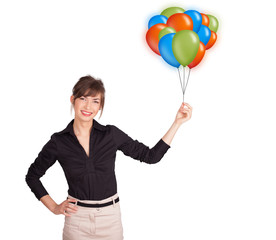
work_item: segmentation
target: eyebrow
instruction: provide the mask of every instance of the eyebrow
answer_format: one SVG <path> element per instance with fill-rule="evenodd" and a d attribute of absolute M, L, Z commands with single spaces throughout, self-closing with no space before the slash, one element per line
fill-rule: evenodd
<path fill-rule="evenodd" d="M 93 99 L 94 100 L 100 100 L 100 98 L 95 98 L 88 96 L 83 96 L 87 98 L 89 97 Z"/>

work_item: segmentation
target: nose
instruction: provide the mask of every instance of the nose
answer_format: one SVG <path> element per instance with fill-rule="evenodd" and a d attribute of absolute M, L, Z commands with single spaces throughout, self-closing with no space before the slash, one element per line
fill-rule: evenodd
<path fill-rule="evenodd" d="M 90 102 L 86 102 L 85 107 L 86 109 L 90 109 L 91 105 L 90 107 Z"/>

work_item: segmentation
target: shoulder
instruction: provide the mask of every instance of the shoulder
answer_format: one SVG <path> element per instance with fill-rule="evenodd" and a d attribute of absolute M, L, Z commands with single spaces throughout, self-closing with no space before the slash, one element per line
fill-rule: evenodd
<path fill-rule="evenodd" d="M 108 125 L 112 134 L 113 138 L 116 141 L 114 142 L 118 142 L 118 144 L 122 143 L 123 142 L 131 140 L 131 139 L 127 133 L 119 127 L 115 125 Z"/>
<path fill-rule="evenodd" d="M 111 124 L 107 124 L 109 125 L 106 125 L 107 128 L 113 132 L 116 132 L 114 133 L 118 132 L 122 132 L 122 131 L 118 126 Z"/>
<path fill-rule="evenodd" d="M 55 135 L 55 136 L 64 134 L 69 133 L 73 130 L 73 125 L 74 119 L 72 119 L 63 130 L 55 132 L 53 135 Z"/>
<path fill-rule="evenodd" d="M 107 124 L 108 125 L 104 125 L 100 123 L 94 119 L 93 122 L 93 127 L 97 130 L 104 132 L 109 131 L 111 130 L 113 125 Z"/>
<path fill-rule="evenodd" d="M 94 124 L 95 129 L 103 131 L 113 131 L 111 132 L 123 131 L 120 128 L 113 124 L 107 124 L 105 125 L 101 124 L 95 120 L 94 120 L 93 124 Z"/>

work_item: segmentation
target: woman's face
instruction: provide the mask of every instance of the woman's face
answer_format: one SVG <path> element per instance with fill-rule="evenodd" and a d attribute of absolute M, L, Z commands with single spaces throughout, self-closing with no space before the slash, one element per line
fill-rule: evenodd
<path fill-rule="evenodd" d="M 83 96 L 79 97 L 81 98 L 76 98 L 75 101 L 74 108 L 75 114 L 75 118 L 76 118 L 82 121 L 91 121 L 97 114 L 101 107 L 101 94 L 99 94 L 94 97 L 90 96 L 85 97 Z M 72 95 L 70 99 L 72 104 L 73 104 L 73 102 L 74 96 Z"/>

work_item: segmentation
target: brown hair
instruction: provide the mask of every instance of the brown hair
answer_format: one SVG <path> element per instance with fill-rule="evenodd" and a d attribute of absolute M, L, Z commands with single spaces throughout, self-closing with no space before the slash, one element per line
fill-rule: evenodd
<path fill-rule="evenodd" d="M 73 104 L 74 104 L 75 103 L 75 99 L 80 97 L 83 96 L 90 96 L 94 97 L 98 94 L 101 94 L 101 98 L 100 102 L 101 106 L 101 113 L 99 119 L 101 116 L 103 111 L 105 99 L 105 90 L 103 82 L 102 83 L 101 79 L 96 79 L 89 75 L 83 77 L 81 77 L 75 85 L 72 90 L 72 93 L 74 97 Z M 72 110 L 73 105 L 71 105 L 71 112 Z"/>

